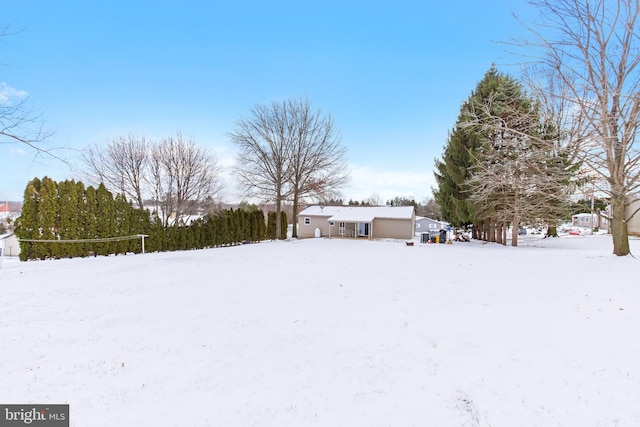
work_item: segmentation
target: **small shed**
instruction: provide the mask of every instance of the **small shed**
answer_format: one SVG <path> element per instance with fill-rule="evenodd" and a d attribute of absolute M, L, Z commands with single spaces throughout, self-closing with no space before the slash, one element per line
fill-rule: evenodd
<path fill-rule="evenodd" d="M 12 257 L 20 255 L 20 247 L 19 242 L 17 238 L 13 232 L 11 232 L 0 235 L 0 251 L 2 251 L 0 254 L 7 257 Z"/>

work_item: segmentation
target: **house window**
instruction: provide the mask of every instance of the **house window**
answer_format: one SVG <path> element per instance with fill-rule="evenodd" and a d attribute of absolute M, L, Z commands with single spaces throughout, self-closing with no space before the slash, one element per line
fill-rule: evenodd
<path fill-rule="evenodd" d="M 429 223 L 429 228 L 432 229 L 436 229 L 437 227 L 437 225 L 432 223 L 430 225 Z"/>
<path fill-rule="evenodd" d="M 310 225 L 311 221 L 310 217 L 305 217 L 304 220 L 304 224 L 306 225 Z"/>
<path fill-rule="evenodd" d="M 417 229 L 419 229 L 421 225 L 420 223 L 417 223 L 416 226 Z"/>

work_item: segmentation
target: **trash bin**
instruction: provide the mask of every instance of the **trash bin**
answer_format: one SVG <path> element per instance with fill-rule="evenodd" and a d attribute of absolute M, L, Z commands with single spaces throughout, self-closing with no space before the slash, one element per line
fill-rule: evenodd
<path fill-rule="evenodd" d="M 446 230 L 440 230 L 439 237 L 439 243 L 446 243 L 447 238 L 447 234 Z"/>
<path fill-rule="evenodd" d="M 430 237 L 428 232 L 426 233 L 421 233 L 421 243 L 428 243 L 429 241 L 429 237 Z"/>

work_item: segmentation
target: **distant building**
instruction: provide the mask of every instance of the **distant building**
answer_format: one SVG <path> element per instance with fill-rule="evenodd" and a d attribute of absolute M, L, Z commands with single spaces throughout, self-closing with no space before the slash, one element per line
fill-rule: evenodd
<path fill-rule="evenodd" d="M 440 221 L 436 220 L 426 217 L 417 216 L 416 219 L 415 234 L 424 233 L 433 233 L 438 232 L 441 230 L 446 230 L 449 225 L 447 222 Z"/>
<path fill-rule="evenodd" d="M 629 235 L 640 236 L 640 195 L 635 195 L 635 197 L 627 206 L 625 210 L 625 217 L 630 218 L 627 222 L 627 230 Z"/>
<path fill-rule="evenodd" d="M 380 207 L 354 206 L 325 206 L 315 205 L 305 209 L 298 214 L 298 238 L 317 237 L 319 233 L 322 237 L 379 238 L 411 239 L 414 235 L 415 223 L 415 212 L 413 206 L 397 207 L 384 206 Z"/>
<path fill-rule="evenodd" d="M 11 232 L 0 235 L 0 251 L 4 251 L 0 255 L 9 256 L 13 257 L 14 256 L 18 256 L 20 253 L 20 247 L 19 242 L 17 238 L 13 232 Z"/>
<path fill-rule="evenodd" d="M 591 229 L 597 228 L 601 231 L 608 231 L 609 227 L 609 222 L 606 217 L 599 213 L 580 213 L 572 216 L 572 225 L 578 227 L 590 228 Z"/>

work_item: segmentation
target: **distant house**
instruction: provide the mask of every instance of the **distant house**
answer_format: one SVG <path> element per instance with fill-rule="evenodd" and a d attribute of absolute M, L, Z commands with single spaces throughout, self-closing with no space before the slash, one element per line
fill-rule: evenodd
<path fill-rule="evenodd" d="M 6 202 L 2 204 L 0 204 L 0 219 L 6 219 L 10 217 L 11 217 L 12 213 L 9 207 Z"/>
<path fill-rule="evenodd" d="M 426 217 L 417 216 L 416 219 L 415 234 L 426 233 L 433 233 L 438 232 L 441 230 L 446 230 L 449 224 L 445 222 L 436 220 Z"/>
<path fill-rule="evenodd" d="M 597 228 L 601 231 L 607 231 L 609 227 L 609 223 L 606 217 L 598 213 L 580 213 L 572 216 L 572 225 L 578 227 L 583 227 L 592 229 Z"/>
<path fill-rule="evenodd" d="M 18 256 L 20 252 L 20 247 L 19 242 L 17 238 L 13 232 L 11 232 L 0 235 L 0 251 L 4 251 L 0 255 L 9 256 Z"/>
<path fill-rule="evenodd" d="M 315 205 L 305 209 L 298 214 L 298 238 L 305 238 L 314 237 L 318 234 L 323 237 L 380 238 L 410 239 L 414 236 L 415 222 L 415 212 L 413 206 L 402 207 L 328 206 Z"/>

